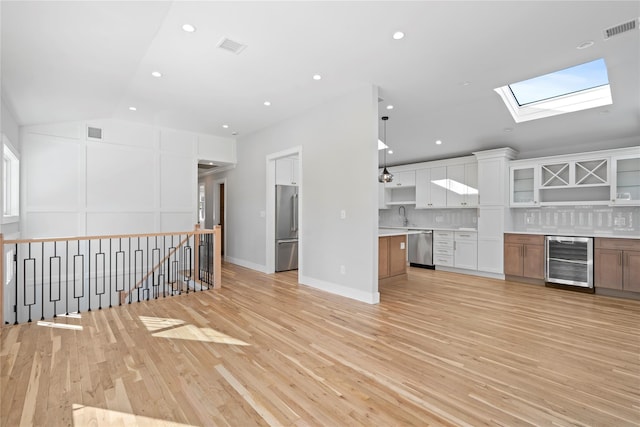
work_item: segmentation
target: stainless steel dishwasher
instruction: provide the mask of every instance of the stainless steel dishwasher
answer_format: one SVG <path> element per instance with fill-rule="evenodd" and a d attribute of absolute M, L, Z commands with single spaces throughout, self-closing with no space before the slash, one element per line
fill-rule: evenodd
<path fill-rule="evenodd" d="M 433 259 L 433 234 L 432 230 L 408 230 L 413 233 L 408 235 L 408 242 L 409 250 L 408 252 L 409 262 L 411 266 L 427 268 L 434 268 Z"/>

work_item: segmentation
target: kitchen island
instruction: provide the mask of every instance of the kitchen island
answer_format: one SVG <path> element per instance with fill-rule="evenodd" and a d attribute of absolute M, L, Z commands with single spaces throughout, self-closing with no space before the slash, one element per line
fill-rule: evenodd
<path fill-rule="evenodd" d="M 407 234 L 418 233 L 415 231 L 409 231 L 405 229 L 401 229 L 379 228 L 379 266 L 378 277 L 379 281 L 385 281 L 406 278 L 407 270 Z"/>

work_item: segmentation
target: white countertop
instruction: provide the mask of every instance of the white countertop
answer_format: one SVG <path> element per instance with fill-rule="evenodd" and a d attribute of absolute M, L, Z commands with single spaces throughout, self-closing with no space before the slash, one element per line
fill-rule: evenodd
<path fill-rule="evenodd" d="M 384 227 L 386 228 L 379 228 L 379 229 L 378 233 L 379 237 L 396 236 L 403 235 L 418 234 L 421 232 L 418 230 L 408 230 L 404 228 L 388 228 Z"/>
<path fill-rule="evenodd" d="M 431 227 L 409 226 L 404 227 L 396 226 L 379 226 L 379 229 L 405 230 L 417 230 L 419 231 L 423 230 L 444 231 L 472 231 L 474 232 L 478 230 L 474 228 L 454 227 Z"/>
<path fill-rule="evenodd" d="M 428 230 L 431 231 L 472 231 L 474 232 L 478 230 L 471 228 L 452 228 L 412 227 L 392 227 L 380 226 L 379 229 L 379 237 L 390 236 L 403 235 L 418 234 L 422 231 Z"/>
<path fill-rule="evenodd" d="M 630 239 L 640 239 L 640 235 L 626 235 L 603 233 L 592 232 L 588 233 L 583 233 L 569 232 L 565 233 L 561 232 L 554 232 L 532 231 L 505 231 L 504 234 L 514 234 L 531 235 L 556 236 L 579 237 L 611 238 Z"/>

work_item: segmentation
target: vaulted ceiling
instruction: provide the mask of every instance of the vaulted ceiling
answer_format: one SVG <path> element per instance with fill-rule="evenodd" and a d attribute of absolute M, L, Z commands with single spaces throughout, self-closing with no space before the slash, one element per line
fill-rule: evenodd
<path fill-rule="evenodd" d="M 1 1 L 2 97 L 21 125 L 110 117 L 239 138 L 274 124 L 369 83 L 380 87 L 380 116 L 389 115 L 387 139 L 395 154 L 387 156 L 390 165 L 465 155 L 477 150 L 509 146 L 521 152 L 525 157 L 639 144 L 640 135 L 640 31 L 636 29 L 604 41 L 603 30 L 640 17 L 640 1 L 495 1 L 350 1 L 301 2 L 131 1 L 81 1 L 74 2 Z M 545 119 L 516 124 L 493 88 L 592 60 L 605 58 L 612 89 L 613 105 Z M 248 46 L 238 55 L 216 46 L 224 37 Z M 187 23 L 197 27 L 194 33 L 183 32 L 182 25 Z M 396 30 L 406 33 L 402 41 L 391 38 Z M 594 41 L 593 47 L 577 49 L 581 42 Z M 152 77 L 153 70 L 163 73 L 161 78 Z"/>

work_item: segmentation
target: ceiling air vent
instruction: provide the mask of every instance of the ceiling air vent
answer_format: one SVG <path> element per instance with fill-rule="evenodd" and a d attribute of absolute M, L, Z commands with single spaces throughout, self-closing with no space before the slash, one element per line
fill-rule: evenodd
<path fill-rule="evenodd" d="M 630 21 L 609 28 L 604 30 L 604 39 L 606 40 L 612 37 L 616 36 L 625 32 L 633 30 L 638 28 L 638 23 L 639 19 L 637 18 Z"/>
<path fill-rule="evenodd" d="M 235 54 L 240 54 L 247 46 L 242 44 L 238 42 L 227 38 L 222 38 L 217 45 L 217 47 L 226 50 Z"/>
<path fill-rule="evenodd" d="M 87 134 L 88 138 L 97 139 L 102 139 L 102 128 L 90 127 L 90 125 L 87 129 Z"/>

